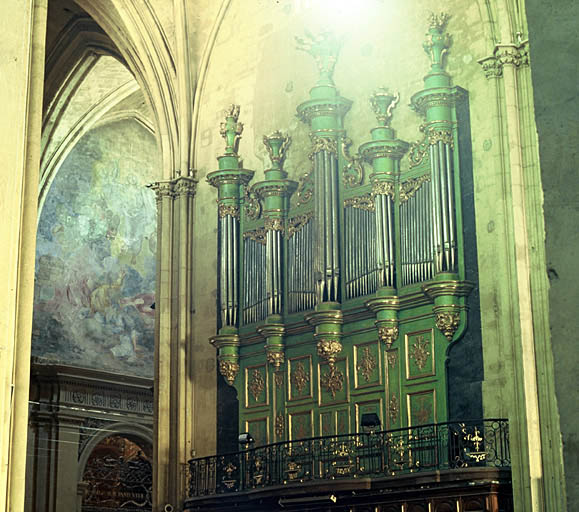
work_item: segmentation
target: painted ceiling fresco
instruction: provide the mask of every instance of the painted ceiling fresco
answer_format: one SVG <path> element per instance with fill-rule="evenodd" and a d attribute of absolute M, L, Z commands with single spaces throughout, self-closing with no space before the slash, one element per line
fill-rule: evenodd
<path fill-rule="evenodd" d="M 32 354 L 45 360 L 142 376 L 153 376 L 154 312 L 150 307 L 154 301 L 156 237 L 156 209 L 154 193 L 144 186 L 158 178 L 156 147 L 154 137 L 136 122 L 126 120 L 92 130 L 83 137 L 67 157 L 52 184 L 40 215 L 37 238 L 35 295 Z"/>

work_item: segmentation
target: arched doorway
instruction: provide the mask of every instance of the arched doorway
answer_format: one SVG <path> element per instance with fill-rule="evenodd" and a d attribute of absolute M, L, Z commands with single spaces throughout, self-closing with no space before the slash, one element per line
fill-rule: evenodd
<path fill-rule="evenodd" d="M 134 511 L 145 512 L 152 510 L 152 448 L 149 443 L 135 437 L 122 435 L 113 435 L 104 439 L 94 448 L 89 457 L 82 478 L 85 489 L 82 501 L 82 512 L 108 512 L 117 511 L 130 512 Z"/>

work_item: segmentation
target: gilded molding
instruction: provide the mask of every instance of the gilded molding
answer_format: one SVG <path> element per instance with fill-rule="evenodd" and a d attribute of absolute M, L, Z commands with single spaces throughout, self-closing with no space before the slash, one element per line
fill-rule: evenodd
<path fill-rule="evenodd" d="M 230 216 L 239 219 L 240 210 L 239 206 L 230 204 L 225 204 L 221 202 L 218 202 L 218 211 L 219 217 L 223 217 Z"/>
<path fill-rule="evenodd" d="M 441 312 L 436 312 L 436 324 L 437 328 L 441 331 L 448 340 L 450 342 L 459 326 L 460 322 L 460 313 L 457 311 L 445 311 Z"/>
<path fill-rule="evenodd" d="M 243 238 L 252 240 L 262 245 L 266 245 L 266 230 L 263 228 L 259 228 L 254 230 L 245 232 L 243 234 Z"/>
<path fill-rule="evenodd" d="M 356 368 L 363 376 L 367 383 L 369 382 L 373 371 L 377 368 L 377 363 L 376 359 L 370 352 L 369 347 L 364 347 L 363 355 L 356 367 Z"/>
<path fill-rule="evenodd" d="M 321 382 L 322 387 L 329 393 L 331 394 L 334 400 L 337 392 L 342 391 L 344 382 L 344 374 L 339 369 L 334 366 L 330 365 L 329 369 L 326 373 L 322 375 Z"/>
<path fill-rule="evenodd" d="M 313 216 L 313 212 L 308 212 L 308 213 L 294 217 L 288 220 L 287 224 L 286 237 L 289 239 L 296 233 L 302 229 L 311 219 Z"/>
<path fill-rule="evenodd" d="M 259 400 L 259 396 L 261 395 L 265 388 L 265 382 L 262 376 L 260 371 L 258 369 L 254 369 L 252 373 L 251 379 L 248 385 L 248 389 L 251 394 L 256 402 Z"/>
<path fill-rule="evenodd" d="M 417 178 L 413 178 L 401 183 L 399 188 L 400 192 L 400 202 L 403 203 L 407 201 L 412 198 L 425 182 L 431 181 L 431 174 L 426 174 Z"/>
<path fill-rule="evenodd" d="M 239 372 L 240 367 L 238 363 L 232 361 L 226 360 L 219 360 L 219 370 L 221 375 L 225 378 L 229 385 L 233 385 L 235 379 Z"/>
<path fill-rule="evenodd" d="M 331 116 L 342 117 L 349 109 L 351 105 L 350 101 L 340 98 L 341 102 L 339 103 L 318 103 L 306 106 L 298 110 L 298 118 L 305 123 L 309 123 L 312 118 L 323 116 Z"/>
<path fill-rule="evenodd" d="M 410 106 L 414 111 L 421 115 L 425 116 L 427 110 L 433 107 L 447 106 L 449 107 L 455 104 L 457 98 L 457 94 L 453 92 L 440 92 L 438 93 L 430 93 L 414 98 Z"/>

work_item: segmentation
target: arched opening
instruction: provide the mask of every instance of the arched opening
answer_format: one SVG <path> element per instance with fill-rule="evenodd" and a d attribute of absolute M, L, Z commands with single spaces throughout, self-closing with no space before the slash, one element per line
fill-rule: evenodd
<path fill-rule="evenodd" d="M 88 458 L 83 474 L 81 484 L 84 488 L 82 499 L 82 512 L 94 512 L 135 511 L 144 512 L 152 510 L 152 447 L 149 443 L 138 437 L 118 434 L 106 437 L 95 446 Z"/>

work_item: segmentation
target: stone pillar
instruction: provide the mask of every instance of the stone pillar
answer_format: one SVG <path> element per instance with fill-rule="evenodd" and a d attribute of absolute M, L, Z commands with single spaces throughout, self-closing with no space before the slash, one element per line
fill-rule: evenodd
<path fill-rule="evenodd" d="M 3 1 L 0 5 L 0 45 L 2 52 L 0 63 L 0 146 L 1 164 L 0 177 L 0 213 L 2 220 L 0 224 L 0 280 L 3 284 L 4 302 L 0 314 L 0 425 L 0 511 L 20 511 L 24 508 L 31 334 L 33 304 L 38 175 L 39 168 L 47 4 L 46 0 Z"/>
<path fill-rule="evenodd" d="M 153 490 L 153 511 L 161 511 L 168 503 L 178 510 L 186 491 L 185 466 L 192 453 L 192 441 L 197 418 L 193 411 L 195 385 L 199 384 L 192 369 L 193 350 L 192 329 L 193 203 L 197 181 L 191 177 L 179 176 L 175 179 L 156 183 L 151 186 L 156 192 L 158 212 L 156 322 L 155 369 L 154 395 L 155 399 Z M 203 404 L 207 416 L 197 420 L 212 424 L 207 418 L 216 404 Z"/>

